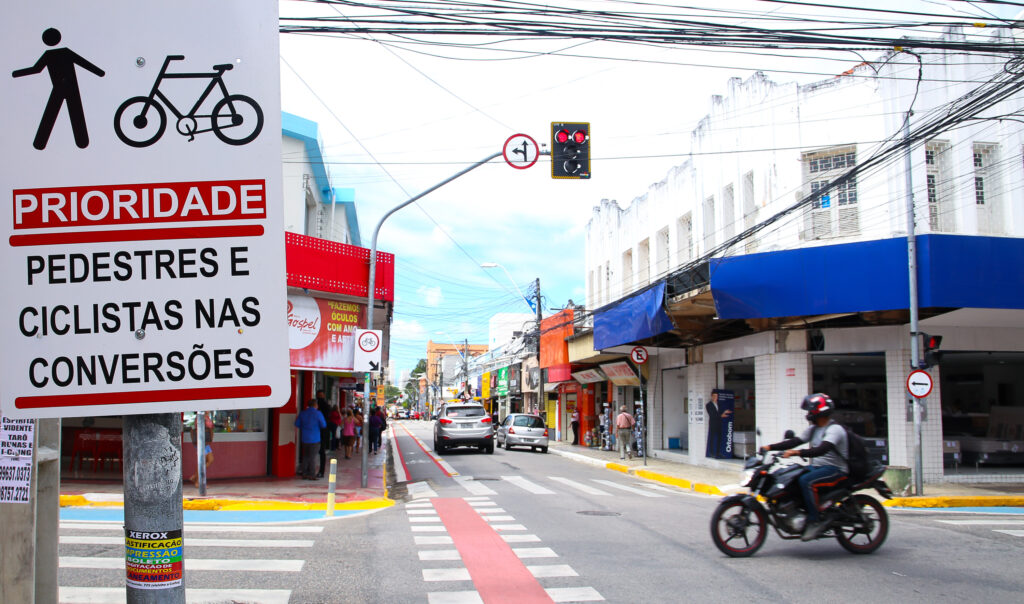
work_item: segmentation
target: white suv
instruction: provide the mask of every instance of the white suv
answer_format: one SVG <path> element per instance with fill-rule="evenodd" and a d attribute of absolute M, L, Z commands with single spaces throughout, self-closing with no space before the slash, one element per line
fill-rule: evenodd
<path fill-rule="evenodd" d="M 462 446 L 476 447 L 485 452 L 494 453 L 494 428 L 492 419 L 486 412 L 483 406 L 477 403 L 447 403 L 442 406 L 437 415 L 434 427 L 433 447 L 436 452 L 441 453 L 450 448 Z"/>

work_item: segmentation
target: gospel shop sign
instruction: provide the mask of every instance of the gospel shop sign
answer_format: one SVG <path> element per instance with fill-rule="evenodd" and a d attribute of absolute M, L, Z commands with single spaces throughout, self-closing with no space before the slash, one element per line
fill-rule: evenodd
<path fill-rule="evenodd" d="M 277 7 L 275 2 L 183 0 L 169 5 L 112 0 L 101 5 L 67 0 L 42 0 L 22 5 L 0 24 L 0 121 L 6 165 L 0 178 L 2 229 L 0 273 L 6 288 L 0 306 L 0 406 L 6 416 L 16 418 L 109 415 L 278 406 L 287 400 L 289 388 L 281 166 Z"/>

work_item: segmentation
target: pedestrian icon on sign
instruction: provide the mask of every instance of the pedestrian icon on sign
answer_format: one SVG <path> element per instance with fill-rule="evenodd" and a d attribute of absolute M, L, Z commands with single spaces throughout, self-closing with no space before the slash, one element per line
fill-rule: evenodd
<path fill-rule="evenodd" d="M 66 103 L 76 145 L 80 148 L 87 148 L 89 140 L 84 112 L 76 74 L 76 64 L 100 77 L 105 75 L 104 71 L 68 48 L 47 49 L 32 67 L 15 70 L 11 76 L 16 78 L 39 73 L 44 69 L 48 71 L 53 88 L 43 113 L 33 144 L 36 149 L 43 150 L 46 146 L 62 106 Z M 47 28 L 42 35 L 42 42 L 51 48 L 61 42 L 61 33 L 56 28 Z"/>

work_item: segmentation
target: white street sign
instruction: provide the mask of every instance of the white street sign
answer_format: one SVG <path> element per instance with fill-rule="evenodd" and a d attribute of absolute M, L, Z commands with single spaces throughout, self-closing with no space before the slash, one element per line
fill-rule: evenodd
<path fill-rule="evenodd" d="M 382 330 L 356 330 L 354 335 L 356 343 L 354 358 L 353 371 L 360 372 L 376 372 L 381 370 L 382 348 Z"/>
<path fill-rule="evenodd" d="M 631 349 L 630 356 L 633 362 L 638 365 L 641 365 L 646 363 L 649 357 L 649 354 L 645 347 L 637 346 Z"/>
<path fill-rule="evenodd" d="M 526 169 L 533 166 L 537 161 L 539 157 L 539 148 L 535 140 L 527 134 L 514 134 L 505 141 L 502 152 L 506 163 L 516 169 Z"/>
<path fill-rule="evenodd" d="M 7 417 L 70 417 L 278 406 L 287 400 L 289 391 L 281 169 L 281 144 L 277 2 L 266 0 L 181 0 L 174 2 L 35 0 L 8 11 L 0 26 L 0 128 L 6 163 L 0 179 L 3 236 L 0 263 L 5 292 L 0 303 L 0 406 Z"/>
<path fill-rule="evenodd" d="M 907 379 L 907 388 L 909 393 L 916 398 L 922 398 L 926 397 L 931 393 L 933 386 L 932 378 L 927 372 L 920 370 L 916 370 L 911 372 Z"/>

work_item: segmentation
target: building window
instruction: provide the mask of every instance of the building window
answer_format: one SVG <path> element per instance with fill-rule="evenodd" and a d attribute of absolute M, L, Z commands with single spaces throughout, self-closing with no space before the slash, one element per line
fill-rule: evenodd
<path fill-rule="evenodd" d="M 852 147 L 842 147 L 803 155 L 804 181 L 808 185 L 803 194 L 816 195 L 805 213 L 802 239 L 809 240 L 860 234 L 857 183 L 855 176 L 827 190 L 829 185 L 856 166 L 856 150 Z"/>
<path fill-rule="evenodd" d="M 621 268 L 622 272 L 621 289 L 621 294 L 624 295 L 633 289 L 633 251 L 630 249 L 622 253 L 622 259 Z"/>
<path fill-rule="evenodd" d="M 754 197 L 754 175 L 751 170 L 743 176 L 742 187 L 742 197 L 744 226 L 744 230 L 750 229 L 757 224 L 758 218 L 758 209 Z M 757 239 L 753 237 L 749 237 L 745 244 L 746 253 L 755 253 L 757 250 Z"/>
<path fill-rule="evenodd" d="M 676 232 L 677 238 L 677 265 L 684 265 L 692 260 L 692 217 L 689 213 L 677 220 Z"/>
<path fill-rule="evenodd" d="M 714 247 L 715 239 L 715 203 L 714 196 L 710 196 L 705 199 L 703 209 L 703 223 L 704 231 L 703 235 L 704 243 L 704 252 L 705 254 Z"/>
<path fill-rule="evenodd" d="M 999 175 L 998 145 L 985 143 L 975 143 L 973 149 L 974 179 L 974 197 L 978 228 L 978 234 L 1002 234 L 1003 230 L 1001 215 L 1001 189 Z"/>
<path fill-rule="evenodd" d="M 650 256 L 650 242 L 648 238 L 639 243 L 637 250 L 637 287 L 641 287 L 647 285 L 650 280 L 651 261 Z"/>
<path fill-rule="evenodd" d="M 933 141 L 926 144 L 925 151 L 927 198 L 929 206 L 929 225 L 931 230 L 935 232 L 950 232 L 954 231 L 953 183 L 950 164 L 951 156 L 949 152 L 950 144 L 944 141 Z"/>
<path fill-rule="evenodd" d="M 669 255 L 669 227 L 666 226 L 657 233 L 656 244 L 656 270 L 658 277 L 667 274 L 670 262 Z"/>
<path fill-rule="evenodd" d="M 722 193 L 723 235 L 723 240 L 727 240 L 732 238 L 735 232 L 735 201 L 734 186 L 731 184 L 723 189 Z"/>

